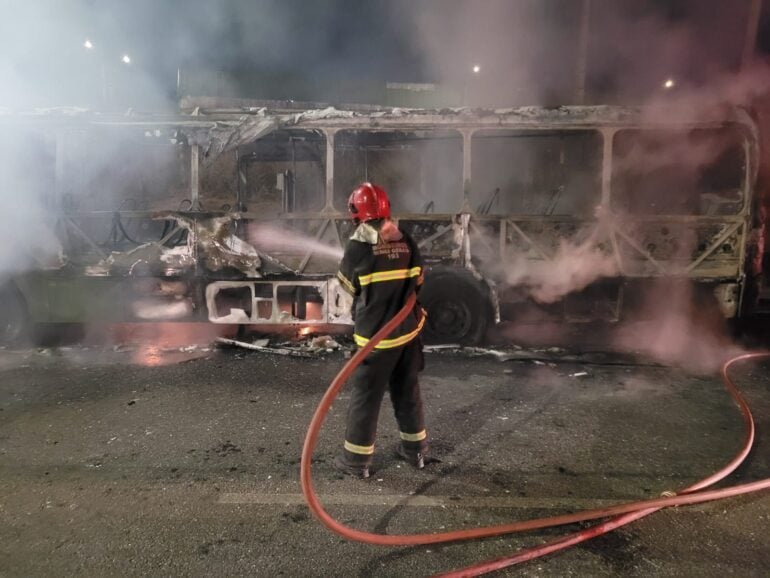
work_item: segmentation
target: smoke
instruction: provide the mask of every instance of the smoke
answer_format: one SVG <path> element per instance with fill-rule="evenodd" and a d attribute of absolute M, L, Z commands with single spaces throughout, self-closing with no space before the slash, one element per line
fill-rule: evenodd
<path fill-rule="evenodd" d="M 114 110 L 164 108 L 174 104 L 167 87 L 156 76 L 155 62 L 159 59 L 135 33 L 140 24 L 135 21 L 137 14 L 150 23 L 149 12 L 132 2 L 131 10 L 110 2 L 94 3 L 82 0 L 63 3 L 50 0 L 42 0 L 34 3 L 5 2 L 2 9 L 4 16 L 0 25 L 0 106 L 20 111 L 49 107 L 75 107 Z"/>
<path fill-rule="evenodd" d="M 574 86 L 576 27 L 574 23 L 579 20 L 579 3 L 562 1 L 544 3 L 538 0 L 469 2 L 451 0 L 443 2 L 401 2 L 402 24 L 422 65 L 424 77 L 453 88 L 456 93 L 455 105 L 498 107 L 532 104 L 553 103 L 558 96 L 570 92 Z"/>
<path fill-rule="evenodd" d="M 45 215 L 44 209 L 46 198 L 52 191 L 53 175 L 41 174 L 39 163 L 44 163 L 52 152 L 39 142 L 29 143 L 16 141 L 15 131 L 5 131 L 0 138 L 0 157 L 4 165 L 0 175 L 0 286 L 8 275 L 20 272 L 33 265 L 39 268 L 54 268 L 61 265 L 63 259 L 62 248 Z"/>
<path fill-rule="evenodd" d="M 505 281 L 509 286 L 525 286 L 530 296 L 537 302 L 548 304 L 556 302 L 570 293 L 581 290 L 599 279 L 616 275 L 618 271 L 616 260 L 596 247 L 592 239 L 579 245 L 565 240 L 561 240 L 557 251 L 553 258 L 546 261 L 533 261 L 519 255 L 507 263 Z"/>
<path fill-rule="evenodd" d="M 591 38 L 588 57 L 589 80 L 596 99 L 602 103 L 648 104 L 660 102 L 670 106 L 675 98 L 687 101 L 713 98 L 719 78 L 740 69 L 745 63 L 741 62 L 747 31 L 748 1 L 730 3 L 729 7 L 719 0 L 686 0 L 668 3 L 622 3 L 609 0 L 593 0 L 591 14 Z M 666 80 L 672 80 L 673 86 L 666 86 Z"/>
<path fill-rule="evenodd" d="M 736 344 L 711 288 L 682 275 L 684 269 L 703 248 L 694 227 L 670 221 L 668 243 L 663 248 L 667 267 L 672 276 L 653 280 L 635 307 L 631 308 L 613 333 L 613 345 L 625 351 L 640 353 L 661 363 L 679 366 L 696 373 L 714 372 L 729 358 L 742 352 L 742 347 Z M 617 224 L 633 235 L 639 228 L 638 223 L 624 222 L 632 211 L 640 214 L 735 215 L 742 205 L 739 192 L 743 182 L 728 175 L 744 176 L 744 166 L 742 137 L 725 130 L 678 136 L 664 131 L 637 142 L 637 146 L 623 151 L 619 158 L 618 167 L 634 185 L 638 206 L 613 207 L 620 211 Z M 672 123 L 703 122 L 726 116 L 735 107 L 750 107 L 770 94 L 770 67 L 767 62 L 756 61 L 736 72 L 729 70 L 712 52 L 724 47 L 725 37 L 717 36 L 711 46 L 702 46 L 703 40 L 680 26 L 668 46 L 674 55 L 671 62 L 681 64 L 680 71 L 685 67 L 684 57 L 700 49 L 701 74 L 710 75 L 709 83 L 681 82 L 670 91 L 658 90 L 647 99 L 646 121 L 664 128 Z M 757 158 L 750 158 L 752 172 L 745 175 L 751 185 L 756 180 Z M 695 197 L 691 193 L 708 182 L 713 188 L 708 192 Z M 630 79 L 619 90 L 632 90 L 633 84 Z"/>
<path fill-rule="evenodd" d="M 749 72 L 743 59 L 750 0 L 726 3 L 721 0 L 679 0 L 675 2 L 618 2 L 614 0 L 591 0 L 587 2 L 567 0 L 491 0 L 473 3 L 454 0 L 412 2 L 402 0 L 390 16 L 401 29 L 400 43 L 410 48 L 421 67 L 422 79 L 454 88 L 456 105 L 507 107 L 528 104 L 546 105 L 579 104 L 580 68 L 584 66 L 587 103 L 647 105 L 659 101 L 669 106 L 676 97 L 709 99 L 716 79 L 744 69 L 741 82 L 732 86 L 730 102 L 735 102 L 744 80 L 761 78 L 760 71 Z M 581 46 L 580 25 L 584 21 L 587 25 L 585 52 Z"/>
<path fill-rule="evenodd" d="M 3 2 L 0 26 L 0 111 L 69 106 L 113 111 L 170 109 L 175 105 L 177 70 L 191 67 L 237 70 L 252 68 L 273 72 L 279 85 L 282 71 L 296 72 L 317 82 L 317 93 L 289 86 L 287 98 L 323 99 L 323 91 L 350 99 L 328 87 L 346 79 L 383 78 L 441 83 L 452 89 L 451 104 L 480 106 L 551 105 L 575 103 L 577 96 L 581 3 L 572 0 L 464 1 L 287 2 L 280 0 L 245 2 L 70 1 L 41 0 L 33 2 Z M 763 64 L 740 68 L 748 2 L 726 3 L 716 0 L 682 0 L 663 12 L 660 2 L 619 3 L 613 0 L 592 0 L 587 66 L 588 95 L 591 102 L 648 104 L 651 123 L 696 121 L 714 116 L 727 104 L 746 104 L 768 93 L 770 74 Z M 62 251 L 48 218 L 68 189 L 66 183 L 57 184 L 53 170 L 56 145 L 52 136 L 5 131 L 0 141 L 0 275 L 32 266 L 55 266 Z M 534 262 L 516 256 L 502 275 L 507 283 L 526 287 L 535 301 L 550 304 L 598 279 L 617 274 L 616 261 L 598 248 L 596 236 L 589 242 L 563 240 L 548 261 Z M 654 141 L 627 149 L 618 166 L 632 182 L 648 182 L 671 166 L 684 167 L 688 182 L 730 149 L 728 140 L 686 140 L 664 147 Z M 426 210 L 433 199 L 435 212 L 455 210 L 463 190 L 461 149 L 447 139 L 446 152 L 423 153 L 436 159 L 424 179 L 435 186 L 411 182 L 403 200 L 409 210 Z M 702 355 L 684 342 L 694 334 L 706 336 L 698 324 L 688 326 L 684 321 L 698 318 L 701 311 L 685 305 L 693 296 L 682 288 L 681 300 L 659 300 L 653 292 L 644 307 L 660 321 L 650 326 L 663 332 L 644 341 L 668 345 L 649 349 L 651 355 L 677 354 L 678 359 Z M 127 187 L 126 175 L 159 172 L 125 160 L 123 145 L 101 148 L 93 161 L 100 169 L 101 196 L 83 199 L 83 206 L 97 201 L 112 210 L 109 200 L 134 195 L 145 187 Z M 291 251 L 322 250 L 331 259 L 339 258 L 338 250 L 283 230 L 260 229 L 258 247 Z M 679 242 L 671 253 L 679 262 L 690 257 L 698 239 L 685 229 L 670 232 Z M 383 171 L 413 174 L 411 165 L 397 166 L 382 154 Z M 568 192 L 583 177 L 572 164 L 562 184 Z M 633 232 L 621 216 L 634 207 L 603 207 L 617 212 L 615 226 Z M 149 187 L 162 193 L 174 180 L 170 177 Z M 653 192 L 647 200 L 657 208 L 667 195 Z M 661 307 L 661 302 L 679 304 L 673 312 Z M 626 347 L 635 346 L 631 337 L 618 340 Z M 421 199 L 416 192 L 425 190 L 431 194 Z M 577 215 L 570 206 L 562 215 Z"/>
<path fill-rule="evenodd" d="M 100 208 L 118 208 L 110 205 L 121 193 L 124 180 L 115 174 L 126 162 L 126 147 L 116 144 L 110 149 L 96 146 L 89 149 L 72 142 L 64 143 L 69 159 L 60 157 L 57 140 L 63 132 L 24 127 L 12 113 L 50 112 L 55 109 L 125 110 L 130 107 L 167 107 L 168 101 L 166 89 L 157 84 L 139 47 L 134 51 L 121 24 L 113 20 L 109 6 L 85 1 L 61 2 L 43 0 L 39 2 L 2 2 L 0 26 L 0 121 L 3 125 L 0 140 L 0 283 L 9 276 L 31 268 L 55 268 L 63 265 L 63 250 L 57 231 L 61 208 L 77 209 L 66 201 L 82 193 L 82 160 L 88 158 L 113 180 L 109 183 L 101 182 L 96 200 Z M 129 54 L 130 65 L 120 59 Z"/>
<path fill-rule="evenodd" d="M 731 340 L 726 321 L 710 294 L 687 279 L 663 279 L 655 280 L 644 296 L 641 307 L 614 331 L 615 345 L 622 350 L 643 354 L 662 363 L 680 366 L 693 372 L 704 373 L 715 371 L 729 358 L 740 353 L 742 349 Z"/>
<path fill-rule="evenodd" d="M 656 135 L 633 140 L 617 135 L 615 169 L 623 179 L 612 178 L 613 200 L 599 209 L 617 230 L 639 240 L 642 250 L 653 250 L 671 275 L 681 275 L 697 254 L 702 240 L 691 224 L 667 220 L 662 239 L 646 240 L 645 224 L 633 217 L 657 215 L 730 215 L 740 209 L 740 182 L 725 175 L 742 175 L 741 138 L 726 131 L 676 136 L 670 126 L 725 118 L 732 106 L 749 106 L 770 94 L 770 68 L 765 62 L 742 63 L 749 2 L 725 4 L 716 0 L 685 0 L 665 5 L 651 2 L 621 3 L 610 0 L 592 0 L 589 16 L 590 31 L 586 57 L 588 102 L 644 105 L 645 121 L 658 127 Z M 429 3 L 404 7 L 410 21 L 405 23 L 427 78 L 456 88 L 456 104 L 499 107 L 526 104 L 571 104 L 577 102 L 580 2 L 503 2 L 465 3 L 449 1 L 441 15 Z M 687 278 L 658 279 L 616 333 L 615 346 L 695 370 L 711 370 L 734 349 L 712 295 Z M 482 268 L 496 273 L 506 284 L 524 289 L 536 303 L 553 303 L 599 279 L 618 275 L 618 260 L 599 247 L 608 237 L 595 235 L 587 241 L 564 238 L 550 259 L 533 260 L 531 246 L 502 264 L 495 260 L 495 251 L 484 252 L 484 245 L 496 246 L 494 235 L 479 244 L 482 232 L 472 236 Z M 631 269 L 639 265 L 640 254 L 621 240 L 622 257 Z M 549 338 L 555 329 L 541 318 L 528 319 Z M 507 192 L 521 200 L 533 183 L 518 185 Z M 578 171 L 569 169 L 562 184 L 568 191 Z M 513 154 L 509 163 L 521 162 L 521 155 Z M 619 201 L 614 195 L 622 189 L 626 197 Z M 721 172 L 714 165 L 738 170 Z"/>

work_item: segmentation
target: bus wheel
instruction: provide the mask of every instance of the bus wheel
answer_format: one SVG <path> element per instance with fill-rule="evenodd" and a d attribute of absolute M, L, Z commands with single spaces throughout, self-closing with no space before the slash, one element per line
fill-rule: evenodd
<path fill-rule="evenodd" d="M 10 283 L 0 286 L 0 345 L 18 345 L 26 338 L 28 327 L 28 320 L 26 304 L 23 298 L 14 285 Z"/>
<path fill-rule="evenodd" d="M 426 277 L 424 285 L 419 294 L 419 300 L 428 315 L 423 334 L 427 343 L 453 343 L 465 345 L 475 345 L 483 342 L 492 313 L 492 309 L 486 287 L 469 272 L 461 269 L 448 269 L 430 272 Z"/>

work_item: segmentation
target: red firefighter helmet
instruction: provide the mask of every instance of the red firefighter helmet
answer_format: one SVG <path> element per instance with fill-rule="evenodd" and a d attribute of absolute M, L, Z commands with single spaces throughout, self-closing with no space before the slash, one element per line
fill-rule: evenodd
<path fill-rule="evenodd" d="M 389 219 L 391 215 L 390 203 L 386 191 L 380 187 L 369 182 L 365 182 L 355 189 L 351 194 L 349 200 L 349 209 L 351 217 L 355 222 L 365 222 L 376 219 Z"/>

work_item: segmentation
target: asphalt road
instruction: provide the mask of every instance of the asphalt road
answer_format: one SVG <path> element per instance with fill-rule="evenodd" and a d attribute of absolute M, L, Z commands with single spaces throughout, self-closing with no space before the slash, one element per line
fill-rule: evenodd
<path fill-rule="evenodd" d="M 577 529 L 572 527 L 451 545 L 408 548 L 384 548 L 349 542 L 321 527 L 303 503 L 298 479 L 299 458 L 307 423 L 329 381 L 344 361 L 339 352 L 322 359 L 300 359 L 243 351 L 196 351 L 164 360 L 162 352 L 151 367 L 134 364 L 131 352 L 75 348 L 42 352 L 0 351 L 0 576 L 427 576 L 509 553 Z M 744 432 L 740 416 L 715 375 L 694 375 L 668 367 L 621 364 L 619 357 L 604 364 L 509 361 L 432 352 L 422 381 L 433 454 L 443 461 L 419 472 L 392 458 L 397 432 L 387 399 L 381 414 L 375 475 L 367 481 L 343 478 L 330 465 L 341 442 L 347 397 L 344 393 L 328 418 L 313 466 L 317 489 L 332 514 L 353 527 L 384 533 L 411 533 L 483 526 L 648 498 L 689 485 L 724 465 L 739 448 Z M 515 576 L 767 576 L 770 571 L 770 492 L 720 502 L 662 511 L 604 537 L 500 573 Z M 770 477 L 770 379 L 766 364 L 747 364 L 734 372 L 754 409 L 758 427 L 757 446 L 744 467 L 730 477 L 730 484 Z"/>

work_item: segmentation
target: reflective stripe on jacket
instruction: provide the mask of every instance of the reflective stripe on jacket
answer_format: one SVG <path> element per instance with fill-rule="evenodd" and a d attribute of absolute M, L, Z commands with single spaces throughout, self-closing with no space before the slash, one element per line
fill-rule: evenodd
<path fill-rule="evenodd" d="M 423 282 L 423 265 L 418 248 L 409 235 L 393 227 L 390 231 L 396 231 L 398 238 L 385 239 L 376 227 L 367 223 L 360 225 L 348 243 L 337 275 L 343 287 L 355 297 L 354 308 L 354 338 L 358 346 L 364 346 L 378 330 L 398 313 L 411 293 Z M 425 313 L 416 305 L 414 311 L 384 340 L 377 345 L 377 350 L 402 346 L 416 337 L 424 325 Z"/>

